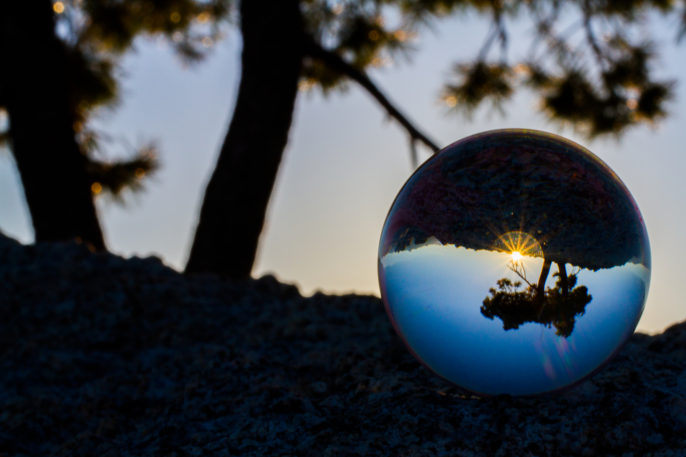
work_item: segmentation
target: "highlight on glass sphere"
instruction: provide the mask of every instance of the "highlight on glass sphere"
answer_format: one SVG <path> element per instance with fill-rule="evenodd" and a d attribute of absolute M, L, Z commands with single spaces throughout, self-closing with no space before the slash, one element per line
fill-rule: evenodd
<path fill-rule="evenodd" d="M 457 141 L 426 161 L 407 181 L 395 199 L 384 224 L 379 249 L 378 264 L 381 293 L 392 324 L 413 355 L 428 368 L 458 386 L 482 395 L 532 395 L 561 390 L 582 380 L 606 363 L 632 334 L 640 318 L 649 287 L 650 257 L 648 237 L 638 207 L 622 181 L 597 157 L 578 144 L 555 135 L 531 130 L 508 129 L 485 132 Z"/>

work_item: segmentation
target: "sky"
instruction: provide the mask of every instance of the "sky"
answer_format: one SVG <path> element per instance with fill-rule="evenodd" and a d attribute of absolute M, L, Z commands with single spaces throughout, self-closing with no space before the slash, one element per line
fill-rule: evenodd
<path fill-rule="evenodd" d="M 351 84 L 347 91 L 323 96 L 317 91 L 299 93 L 292 128 L 269 208 L 253 276 L 271 273 L 284 282 L 296 283 L 304 295 L 319 290 L 331 293 L 352 292 L 379 295 L 377 272 L 377 250 L 382 225 L 395 195 L 412 172 L 407 136 L 366 93 Z M 109 248 L 120 255 L 159 255 L 168 266 L 181 270 L 186 260 L 205 187 L 229 123 L 240 75 L 240 36 L 229 32 L 204 62 L 186 68 L 162 39 L 142 39 L 122 63 L 120 104 L 98 114 L 93 125 L 111 137 L 107 147 L 113 155 L 123 155 L 152 139 L 159 147 L 162 169 L 147 181 L 145 192 L 125 197 L 125 205 L 99 197 L 97 206 Z M 589 148 L 612 168 L 626 184 L 643 213 L 651 243 L 653 265 L 650 292 L 638 329 L 652 334 L 686 318 L 686 304 L 676 285 L 682 280 L 686 246 L 684 242 L 686 172 L 686 77 L 676 87 L 676 99 L 669 107 L 670 116 L 657 126 L 639 126 L 618 139 L 589 140 L 569 129 L 561 129 L 538 112 L 536 98 L 523 91 L 505 106 L 505 116 L 484 106 L 469 119 L 449 112 L 438 98 L 455 62 L 474 58 L 487 32 L 487 23 L 467 16 L 443 22 L 417 36 L 414 53 L 370 74 L 392 101 L 442 147 L 477 132 L 500 128 L 532 128 L 560 134 Z M 0 230 L 28 244 L 33 236 L 18 176 L 10 154 L 0 150 Z M 656 64 L 659 74 L 673 79 L 686 74 L 686 44 L 675 45 L 675 27 L 658 27 L 657 41 L 661 54 Z M 421 151 L 420 162 L 430 157 L 427 151 Z"/>

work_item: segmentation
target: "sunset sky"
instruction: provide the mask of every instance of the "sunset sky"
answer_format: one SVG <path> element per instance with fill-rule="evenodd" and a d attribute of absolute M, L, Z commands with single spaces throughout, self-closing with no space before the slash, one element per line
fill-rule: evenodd
<path fill-rule="evenodd" d="M 318 91 L 300 93 L 289 141 L 270 206 L 255 273 L 256 277 L 270 271 L 283 281 L 297 283 L 304 294 L 319 290 L 336 293 L 351 292 L 379 294 L 376 252 L 382 225 L 394 197 L 412 171 L 406 134 L 362 91 L 351 84 L 348 91 L 323 97 Z M 539 129 L 561 134 L 589 148 L 612 168 L 630 189 L 644 216 L 651 242 L 653 266 L 649 298 L 638 329 L 653 333 L 686 318 L 686 301 L 677 286 L 682 283 L 685 259 L 686 195 L 686 44 L 675 44 L 676 26 L 663 25 L 657 38 L 661 56 L 655 67 L 664 78 L 681 78 L 667 119 L 655 127 L 639 126 L 620 138 L 589 141 L 568 128 L 561 130 L 538 112 L 536 98 L 523 91 L 505 106 L 505 116 L 484 106 L 470 119 L 451 113 L 438 99 L 453 63 L 474 57 L 487 30 L 487 23 L 464 17 L 439 23 L 433 31 L 424 31 L 415 42 L 416 51 L 371 74 L 391 99 L 441 146 L 488 129 L 516 127 Z M 110 136 L 109 150 L 120 155 L 149 140 L 157 141 L 163 169 L 147 183 L 146 192 L 127 196 L 125 206 L 101 197 L 97 204 L 110 250 L 125 255 L 158 255 L 170 266 L 181 269 L 185 262 L 205 186 L 227 128 L 238 85 L 240 36 L 230 32 L 205 61 L 187 69 L 162 40 L 139 40 L 136 52 L 123 60 L 121 102 L 115 109 L 100 114 L 94 125 Z M 18 177 L 9 152 L 0 152 L 0 230 L 24 242 L 32 241 L 32 232 Z M 514 43 L 520 31 L 526 44 L 530 35 L 522 28 L 512 35 Z M 421 161 L 429 156 L 422 151 Z"/>

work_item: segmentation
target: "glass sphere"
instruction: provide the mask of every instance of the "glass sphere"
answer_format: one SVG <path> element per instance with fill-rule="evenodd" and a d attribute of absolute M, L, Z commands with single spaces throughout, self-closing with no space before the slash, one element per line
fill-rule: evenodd
<path fill-rule="evenodd" d="M 650 280 L 650 254 L 647 234 L 638 207 L 626 187 L 605 163 L 580 145 L 555 135 L 537 131 L 508 129 L 481 133 L 453 143 L 425 162 L 406 182 L 393 203 L 383 227 L 378 256 L 379 279 L 382 297 L 394 328 L 415 357 L 434 372 L 457 385 L 480 394 L 532 395 L 562 389 L 587 377 L 611 358 L 633 332 L 643 310 Z"/>

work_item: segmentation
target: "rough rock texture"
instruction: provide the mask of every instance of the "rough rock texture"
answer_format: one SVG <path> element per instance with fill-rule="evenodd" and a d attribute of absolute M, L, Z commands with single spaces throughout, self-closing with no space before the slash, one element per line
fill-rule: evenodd
<path fill-rule="evenodd" d="M 350 295 L 301 297 L 296 288 L 267 277 L 255 281 L 231 282 L 209 276 L 186 278 L 151 258 L 125 260 L 109 254 L 93 254 L 78 244 L 46 244 L 25 247 L 0 235 L 0 456 L 158 456 L 254 456 L 436 456 L 568 456 L 686 456 L 686 323 L 675 325 L 659 336 L 636 335 L 607 368 L 585 382 L 561 394 L 531 398 L 494 397 L 478 398 L 453 387 L 418 364 L 394 335 L 378 298 Z"/>

